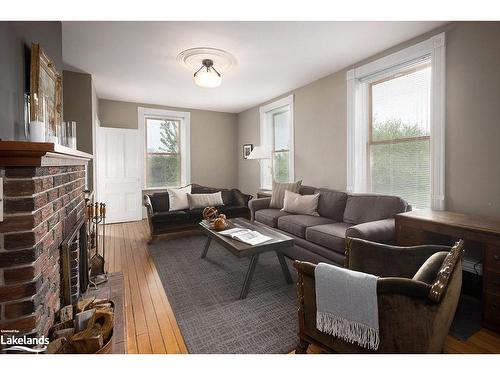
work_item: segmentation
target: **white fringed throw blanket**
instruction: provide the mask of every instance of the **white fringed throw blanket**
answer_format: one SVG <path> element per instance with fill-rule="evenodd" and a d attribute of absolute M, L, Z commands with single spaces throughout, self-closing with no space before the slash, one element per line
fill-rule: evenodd
<path fill-rule="evenodd" d="M 319 262 L 315 270 L 315 282 L 317 313 L 317 329 L 321 331 L 342 339 L 350 343 L 355 343 L 365 348 L 376 350 L 379 345 L 379 329 L 377 295 L 377 276 L 358 272 Z"/>

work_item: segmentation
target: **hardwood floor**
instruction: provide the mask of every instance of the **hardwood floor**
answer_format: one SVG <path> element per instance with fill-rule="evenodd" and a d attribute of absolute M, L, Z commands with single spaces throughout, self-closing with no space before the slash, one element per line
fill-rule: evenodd
<path fill-rule="evenodd" d="M 138 222 L 107 225 L 106 230 L 107 252 L 106 257 L 108 272 L 123 272 L 124 278 L 127 352 L 135 354 L 172 354 L 187 353 L 187 349 L 168 301 L 156 269 L 148 251 L 147 244 L 149 230 L 146 221 Z"/>
<path fill-rule="evenodd" d="M 108 272 L 123 272 L 124 277 L 127 353 L 179 354 L 188 352 L 174 315 L 147 247 L 147 243 L 149 236 L 149 229 L 146 221 L 106 225 L 106 259 Z M 451 336 L 446 337 L 444 352 L 456 354 L 465 353 L 500 353 L 500 335 L 487 330 L 483 329 L 465 341 L 461 341 Z M 320 350 L 316 348 L 311 348 L 309 352 L 316 353 Z"/>

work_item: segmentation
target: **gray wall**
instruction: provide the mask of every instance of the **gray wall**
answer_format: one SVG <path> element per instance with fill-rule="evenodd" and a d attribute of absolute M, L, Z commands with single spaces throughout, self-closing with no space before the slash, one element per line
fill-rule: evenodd
<path fill-rule="evenodd" d="M 77 121 L 77 149 L 94 155 L 93 144 L 93 138 L 94 104 L 97 100 L 93 98 L 94 94 L 91 75 L 86 73 L 82 73 L 64 70 L 63 75 L 63 84 L 64 116 L 64 121 Z M 93 162 L 88 164 L 88 185 L 91 190 L 93 186 Z"/>
<path fill-rule="evenodd" d="M 233 188 L 238 186 L 238 165 L 235 157 L 237 150 L 238 131 L 236 114 L 181 108 L 99 99 L 99 119 L 102 126 L 134 129 L 138 127 L 137 121 L 138 117 L 137 110 L 138 106 L 145 107 L 191 112 L 191 182 L 209 186 Z"/>
<path fill-rule="evenodd" d="M 2 21 L 0 25 L 0 138 L 4 140 L 24 140 L 24 93 L 29 91 L 30 50 L 32 42 L 39 43 L 45 52 L 54 63 L 58 71 L 62 73 L 62 34 L 60 22 L 12 22 Z"/>
<path fill-rule="evenodd" d="M 401 49 L 444 31 L 447 39 L 446 116 L 446 205 L 449 210 L 495 216 L 500 216 L 500 47 L 500 22 L 455 22 L 407 42 L 291 92 L 295 97 L 295 177 L 306 184 L 345 190 L 346 186 L 346 135 L 347 131 L 346 108 L 346 74 L 347 70 Z M 257 106 L 238 114 L 238 138 L 239 150 L 244 143 L 259 144 L 259 115 Z M 257 191 L 259 179 L 257 162 L 239 160 L 239 187 L 243 190 L 253 192 Z"/>

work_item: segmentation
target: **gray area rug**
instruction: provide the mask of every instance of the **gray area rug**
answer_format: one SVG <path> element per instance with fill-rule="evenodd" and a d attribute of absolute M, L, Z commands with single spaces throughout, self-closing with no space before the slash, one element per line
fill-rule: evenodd
<path fill-rule="evenodd" d="M 198 234 L 181 238 L 164 240 L 150 245 L 149 249 L 187 346 L 190 353 L 236 353 L 240 354 L 277 353 L 287 353 L 294 349 L 298 341 L 297 334 L 298 329 L 295 284 L 286 284 L 277 257 L 273 252 L 260 255 L 248 296 L 244 301 L 238 299 L 249 263 L 249 258 L 238 258 L 212 240 L 206 259 L 199 258 L 207 238 Z M 292 277 L 296 280 L 296 273 L 289 262 Z"/>

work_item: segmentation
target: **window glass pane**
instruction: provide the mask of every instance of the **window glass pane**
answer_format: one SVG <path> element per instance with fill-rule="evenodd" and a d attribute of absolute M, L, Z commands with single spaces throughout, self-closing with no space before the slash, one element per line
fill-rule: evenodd
<path fill-rule="evenodd" d="M 289 160 L 289 151 L 283 151 L 279 152 L 273 152 L 273 167 L 274 177 L 275 181 L 280 182 L 289 182 L 290 180 L 289 165 L 290 167 Z"/>
<path fill-rule="evenodd" d="M 179 153 L 179 131 L 180 123 L 178 120 L 160 119 L 146 119 L 147 131 L 147 153 L 156 152 Z"/>
<path fill-rule="evenodd" d="M 290 113 L 287 106 L 286 109 L 280 111 L 273 114 L 274 136 L 274 150 L 288 150 L 290 147 L 290 140 L 291 136 L 290 132 L 291 128 L 290 119 Z"/>
<path fill-rule="evenodd" d="M 400 138 L 426 136 L 430 135 L 430 103 L 431 67 L 426 67 L 417 71 L 371 85 L 372 115 L 372 137 L 373 141 L 387 140 Z"/>
<path fill-rule="evenodd" d="M 430 152 L 429 147 L 430 143 L 430 139 L 425 139 L 406 142 L 375 144 L 371 146 L 371 188 L 372 192 L 394 195 L 402 197 L 415 208 L 430 208 Z"/>
<path fill-rule="evenodd" d="M 147 179 L 147 188 L 156 188 L 168 186 L 181 186 L 180 171 L 180 154 L 169 155 L 161 154 L 147 154 L 147 161 L 146 175 Z"/>

